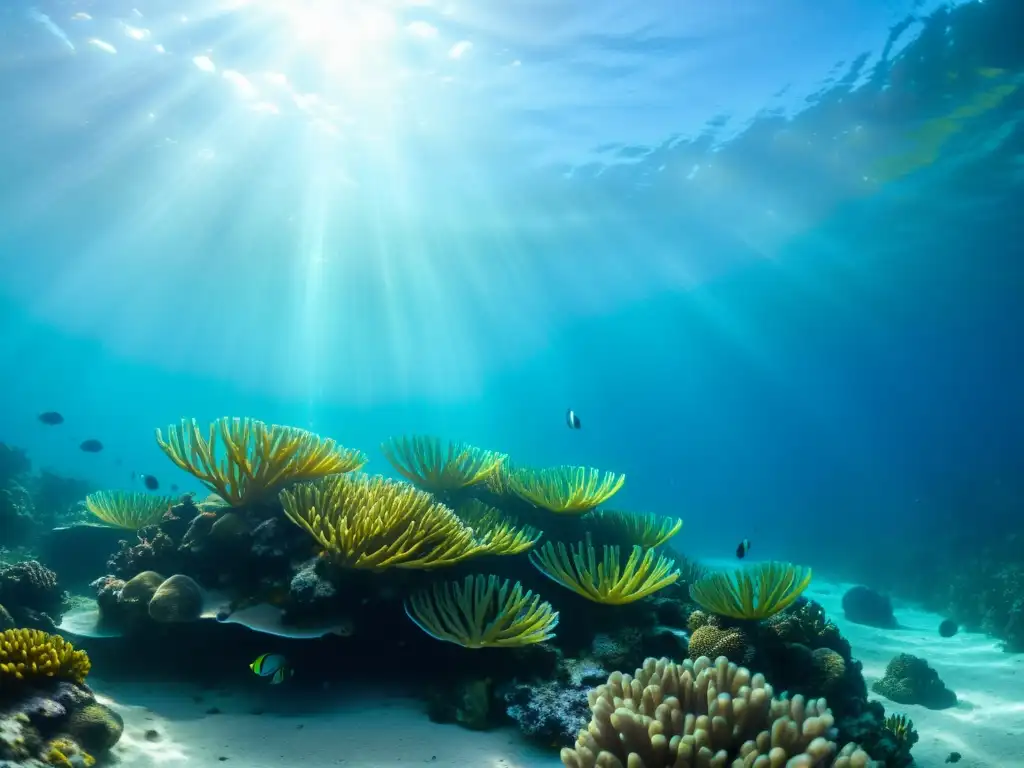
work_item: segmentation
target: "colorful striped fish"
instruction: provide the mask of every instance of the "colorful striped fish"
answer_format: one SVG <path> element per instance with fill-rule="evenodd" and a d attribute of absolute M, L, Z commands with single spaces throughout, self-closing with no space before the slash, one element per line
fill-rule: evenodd
<path fill-rule="evenodd" d="M 287 678 L 292 676 L 294 672 L 283 655 L 279 654 L 265 653 L 256 658 L 249 666 L 254 673 L 262 677 L 271 677 L 271 684 L 280 684 Z"/>

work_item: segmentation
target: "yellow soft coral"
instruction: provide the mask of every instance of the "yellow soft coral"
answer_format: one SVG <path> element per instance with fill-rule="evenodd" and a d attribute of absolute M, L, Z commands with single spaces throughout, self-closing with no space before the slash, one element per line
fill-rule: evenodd
<path fill-rule="evenodd" d="M 71 758 L 77 756 L 81 758 L 79 764 L 89 768 L 95 765 L 96 761 L 93 756 L 81 749 L 79 745 L 67 737 L 59 736 L 45 743 L 42 753 L 44 763 L 61 768 L 75 768 L 76 764 Z"/>
<path fill-rule="evenodd" d="M 608 510 L 594 512 L 584 518 L 583 522 L 594 528 L 599 534 L 603 534 L 621 543 L 649 548 L 657 547 L 671 539 L 682 529 L 683 523 L 681 519 L 648 514 L 642 514 Z"/>
<path fill-rule="evenodd" d="M 726 617 L 747 620 L 758 620 L 768 618 L 780 612 L 795 602 L 810 583 L 812 575 L 812 569 L 787 563 L 765 563 L 728 573 L 713 573 L 690 585 L 690 597 L 705 610 Z"/>
<path fill-rule="evenodd" d="M 507 479 L 509 488 L 519 497 L 535 506 L 558 514 L 581 515 L 594 509 L 617 493 L 625 484 L 625 475 L 584 467 L 563 466 L 539 470 L 521 469 L 510 473 Z"/>
<path fill-rule="evenodd" d="M 541 536 L 541 532 L 530 526 L 520 526 L 515 518 L 472 498 L 460 505 L 456 511 L 458 515 L 474 532 L 474 538 L 487 548 L 488 554 L 498 554 L 507 555 L 521 553 L 533 547 Z"/>
<path fill-rule="evenodd" d="M 564 544 L 549 542 L 530 555 L 530 561 L 538 570 L 561 585 L 594 602 L 615 605 L 630 603 L 643 598 L 675 582 L 680 572 L 672 570 L 672 561 L 664 556 L 657 556 L 655 551 L 634 547 L 625 565 L 621 565 L 619 547 L 602 546 L 602 556 L 599 562 L 594 547 L 581 543 L 568 549 Z"/>
<path fill-rule="evenodd" d="M 387 459 L 399 473 L 416 486 L 432 493 L 440 493 L 461 489 L 484 481 L 497 471 L 505 458 L 503 454 L 480 449 L 464 443 L 454 442 L 445 444 L 438 438 L 427 436 L 393 438 L 381 445 L 381 449 Z"/>
<path fill-rule="evenodd" d="M 77 650 L 62 637 L 33 629 L 10 629 L 0 633 L 0 689 L 15 681 L 21 681 L 39 677 L 46 677 L 70 680 L 80 684 L 84 681 L 90 669 L 90 663 L 87 653 Z"/>
<path fill-rule="evenodd" d="M 207 437 L 202 434 L 195 420 L 184 420 L 169 428 L 167 441 L 157 429 L 156 440 L 161 448 L 175 464 L 196 477 L 232 506 L 240 506 L 264 499 L 285 485 L 296 481 L 309 480 L 360 469 L 368 459 L 361 451 L 342 448 L 335 441 L 298 428 L 275 425 L 269 426 L 255 419 L 224 417 L 210 425 Z"/>
<path fill-rule="evenodd" d="M 466 576 L 463 582 L 447 582 L 414 593 L 406 603 L 406 613 L 413 622 L 432 637 L 468 648 L 499 647 L 515 647 L 542 642 L 552 637 L 558 622 L 558 614 L 551 605 L 529 591 L 524 592 L 520 583 L 511 584 L 509 580 L 500 580 L 495 576 Z"/>
<path fill-rule="evenodd" d="M 100 491 L 86 496 L 85 503 L 87 510 L 100 520 L 109 525 L 130 530 L 135 530 L 158 523 L 175 501 L 172 497 L 156 496 L 140 492 L 108 491 Z"/>
<path fill-rule="evenodd" d="M 281 493 L 280 498 L 287 516 L 314 537 L 325 553 L 342 566 L 359 569 L 411 568 L 426 569 L 447 566 L 490 551 L 486 546 L 474 538 L 472 529 L 466 525 L 447 507 L 435 501 L 431 495 L 408 484 L 377 476 L 355 475 L 336 475 L 314 483 L 304 483 Z"/>

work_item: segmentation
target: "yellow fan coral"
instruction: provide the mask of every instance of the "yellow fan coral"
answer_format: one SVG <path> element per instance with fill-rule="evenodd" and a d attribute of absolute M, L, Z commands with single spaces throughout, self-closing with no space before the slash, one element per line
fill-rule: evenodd
<path fill-rule="evenodd" d="M 522 469 L 512 472 L 508 478 L 508 485 L 515 494 L 537 507 L 559 514 L 579 515 L 588 512 L 606 501 L 621 489 L 625 481 L 625 475 L 582 467 L 564 466 L 539 470 Z"/>
<path fill-rule="evenodd" d="M 473 529 L 475 539 L 486 548 L 488 554 L 508 555 L 521 553 L 533 547 L 542 535 L 540 531 L 530 526 L 519 526 L 516 519 L 474 498 L 457 507 L 457 514 L 465 523 Z"/>
<path fill-rule="evenodd" d="M 530 591 L 524 592 L 520 582 L 511 585 L 510 580 L 499 580 L 498 576 L 470 575 L 462 582 L 446 582 L 414 593 L 406 603 L 406 613 L 423 631 L 439 640 L 450 642 L 469 648 L 522 646 L 542 642 L 554 636 L 559 616 L 552 606 Z"/>
<path fill-rule="evenodd" d="M 736 619 L 753 620 L 765 619 L 780 612 L 795 602 L 810 583 L 812 575 L 812 569 L 791 564 L 774 562 L 761 564 L 729 573 L 712 573 L 690 585 L 690 595 L 693 601 L 709 612 Z"/>
<path fill-rule="evenodd" d="M 563 586 L 595 602 L 614 605 L 630 603 L 643 598 L 675 582 L 680 572 L 672 570 L 672 561 L 664 556 L 655 557 L 657 552 L 634 546 L 625 566 L 621 564 L 618 546 L 604 546 L 602 559 L 598 562 L 594 547 L 581 543 L 568 550 L 563 543 L 549 542 L 530 555 L 530 562 L 541 572 Z"/>
<path fill-rule="evenodd" d="M 77 650 L 62 637 L 33 629 L 10 629 L 0 633 L 0 689 L 4 688 L 13 681 L 21 681 L 39 677 L 57 678 L 83 683 L 90 669 L 90 663 L 87 653 Z"/>
<path fill-rule="evenodd" d="M 583 520 L 598 530 L 606 533 L 614 539 L 647 548 L 652 548 L 663 544 L 676 535 L 682 529 L 683 523 L 682 519 L 646 514 L 638 514 L 610 510 L 606 511 L 596 511 Z"/>
<path fill-rule="evenodd" d="M 155 496 L 140 492 L 108 491 L 100 491 L 87 496 L 85 500 L 86 507 L 95 517 L 111 526 L 132 530 L 156 524 L 174 503 L 174 499 L 170 497 Z"/>
<path fill-rule="evenodd" d="M 275 425 L 270 426 L 254 419 L 224 417 L 211 424 L 205 438 L 195 420 L 182 420 L 179 425 L 169 427 L 167 441 L 157 429 L 156 438 L 161 448 L 176 465 L 195 476 L 232 506 L 241 506 L 265 498 L 285 485 L 295 481 L 308 480 L 360 469 L 368 459 L 361 451 L 342 448 L 335 441 L 298 428 Z"/>
<path fill-rule="evenodd" d="M 434 493 L 456 490 L 484 481 L 498 469 L 504 459 L 504 454 L 483 450 L 464 443 L 456 442 L 445 444 L 438 438 L 426 436 L 393 438 L 381 445 L 381 449 L 387 459 L 399 473 L 419 488 Z"/>
<path fill-rule="evenodd" d="M 377 476 L 355 475 L 336 475 L 317 482 L 301 484 L 279 494 L 287 517 L 311 534 L 328 555 L 345 567 L 364 569 L 404 568 L 425 569 L 450 565 L 488 551 L 473 536 L 473 531 L 445 506 L 435 501 L 431 495 L 408 484 Z"/>

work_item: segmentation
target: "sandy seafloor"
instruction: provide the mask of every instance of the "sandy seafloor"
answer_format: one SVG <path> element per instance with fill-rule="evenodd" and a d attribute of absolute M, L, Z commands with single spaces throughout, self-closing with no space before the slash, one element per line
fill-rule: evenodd
<path fill-rule="evenodd" d="M 408 698 L 341 689 L 324 691 L 313 700 L 300 700 L 292 693 L 266 688 L 232 691 L 205 690 L 185 684 L 143 684 L 103 681 L 92 676 L 90 682 L 99 695 L 125 717 L 125 734 L 113 753 L 124 768 L 276 768 L 295 766 L 310 768 L 434 765 L 449 768 L 554 768 L 561 764 L 556 753 L 524 743 L 512 728 L 481 733 L 429 722 L 420 703 Z M 902 630 L 880 630 L 850 623 L 842 617 L 841 598 L 848 585 L 814 581 L 806 596 L 821 602 L 853 646 L 854 656 L 862 662 L 868 685 L 883 675 L 888 660 L 904 651 L 925 657 L 960 698 L 959 706 L 941 711 L 886 703 L 887 712 L 908 713 L 921 737 L 912 754 L 921 768 L 942 767 L 952 750 L 962 754 L 958 768 L 1024 768 L 1024 654 L 1006 655 L 994 639 L 966 632 L 945 640 L 936 631 L 942 617 L 904 606 L 895 609 Z M 146 730 L 155 730 L 160 737 L 147 740 Z"/>

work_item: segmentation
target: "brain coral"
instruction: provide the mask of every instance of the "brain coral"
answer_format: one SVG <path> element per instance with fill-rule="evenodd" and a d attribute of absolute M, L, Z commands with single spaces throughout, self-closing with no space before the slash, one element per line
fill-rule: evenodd
<path fill-rule="evenodd" d="M 689 643 L 689 655 L 691 659 L 695 660 L 703 656 L 710 658 L 717 658 L 723 656 L 738 663 L 748 663 L 753 652 L 753 648 L 745 636 L 738 628 L 720 628 L 707 623 L 692 632 Z"/>
<path fill-rule="evenodd" d="M 86 652 L 76 650 L 62 637 L 31 629 L 11 629 L 0 633 L 0 689 L 13 682 L 43 677 L 66 679 L 82 684 L 89 671 L 90 663 Z"/>
<path fill-rule="evenodd" d="M 152 595 L 148 607 L 149 616 L 158 622 L 184 622 L 198 620 L 203 610 L 204 594 L 198 583 L 186 575 L 177 574 L 170 577 L 161 584 Z"/>

